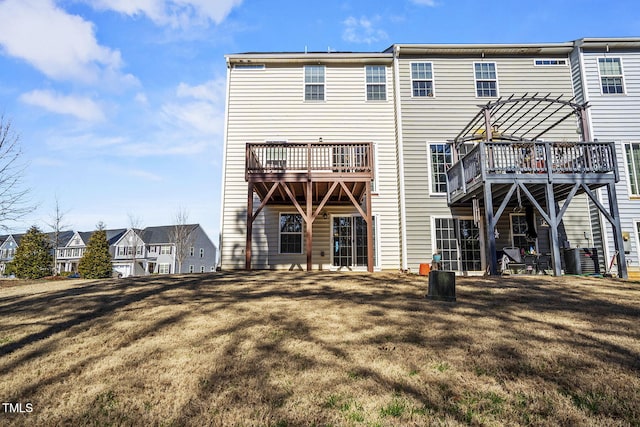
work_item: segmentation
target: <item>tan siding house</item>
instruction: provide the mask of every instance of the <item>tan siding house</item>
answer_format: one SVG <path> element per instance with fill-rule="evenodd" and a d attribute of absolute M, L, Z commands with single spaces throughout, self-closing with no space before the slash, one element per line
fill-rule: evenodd
<path fill-rule="evenodd" d="M 376 265 L 377 269 L 398 269 L 400 255 L 397 177 L 392 62 L 390 54 L 256 54 L 227 56 L 229 74 L 225 152 L 225 170 L 223 179 L 224 203 L 222 207 L 222 268 L 244 268 L 247 221 L 247 183 L 245 179 L 246 143 L 280 143 L 291 144 L 324 143 L 372 143 L 374 179 L 371 195 Z M 358 212 L 351 202 L 343 203 L 327 203 L 313 223 L 313 268 L 327 270 L 335 268 L 361 269 L 367 267 L 356 255 L 364 250 L 361 235 L 356 235 L 356 225 L 352 219 Z M 299 223 L 294 226 L 295 234 L 288 234 L 284 238 L 296 240 L 295 248 L 284 248 L 282 214 L 297 215 L 296 208 L 288 201 L 282 204 L 270 203 L 258 214 L 253 225 L 251 263 L 253 268 L 283 269 L 304 268 L 307 250 Z M 367 70 L 376 72 L 376 99 L 368 99 Z M 323 194 L 314 199 L 313 206 L 317 208 Z M 260 205 L 260 198 L 255 194 L 254 210 Z M 307 73 L 317 73 L 314 77 Z"/>

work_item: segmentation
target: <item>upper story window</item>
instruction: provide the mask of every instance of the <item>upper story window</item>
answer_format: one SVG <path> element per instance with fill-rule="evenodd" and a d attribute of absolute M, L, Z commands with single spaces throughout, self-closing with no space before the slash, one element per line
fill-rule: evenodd
<path fill-rule="evenodd" d="M 535 59 L 534 64 L 536 66 L 566 66 L 567 64 L 567 60 L 565 59 Z"/>
<path fill-rule="evenodd" d="M 621 63 L 621 58 L 611 58 L 607 57 L 605 58 L 598 58 L 599 69 L 601 81 L 602 94 L 624 94 L 623 75 Z"/>
<path fill-rule="evenodd" d="M 200 258 L 204 258 L 204 254 L 205 252 L 204 248 L 200 248 L 199 253 Z"/>
<path fill-rule="evenodd" d="M 476 93 L 477 97 L 498 97 L 496 65 L 495 63 L 487 63 L 483 62 L 481 63 L 474 63 L 476 87 Z"/>
<path fill-rule="evenodd" d="M 630 191 L 630 195 L 636 197 L 640 196 L 640 143 L 629 143 L 625 145 L 625 155 L 628 172 L 628 179 Z"/>
<path fill-rule="evenodd" d="M 305 101 L 323 101 L 325 98 L 325 67 L 316 65 L 304 66 L 305 80 Z"/>
<path fill-rule="evenodd" d="M 195 251 L 194 247 L 190 247 L 189 252 L 189 256 L 193 257 L 195 253 Z"/>
<path fill-rule="evenodd" d="M 172 246 L 164 245 L 160 247 L 162 248 L 161 249 L 160 253 L 163 254 L 172 254 L 171 247 Z"/>
<path fill-rule="evenodd" d="M 411 63 L 412 96 L 417 97 L 433 97 L 433 82 L 432 63 Z"/>
<path fill-rule="evenodd" d="M 303 223 L 302 216 L 298 214 L 280 214 L 280 254 L 302 254 L 302 245 Z"/>
<path fill-rule="evenodd" d="M 430 190 L 432 194 L 446 194 L 447 190 L 447 184 L 446 171 L 452 164 L 451 146 L 448 144 L 443 144 L 440 143 L 436 144 L 429 144 L 429 149 L 431 169 L 430 181 L 431 180 Z"/>
<path fill-rule="evenodd" d="M 366 78 L 366 92 L 368 101 L 375 100 L 386 100 L 386 67 L 382 65 L 365 66 Z"/>

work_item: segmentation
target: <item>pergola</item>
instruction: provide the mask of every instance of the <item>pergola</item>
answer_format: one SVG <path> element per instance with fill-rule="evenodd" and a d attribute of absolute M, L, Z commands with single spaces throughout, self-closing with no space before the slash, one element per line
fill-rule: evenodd
<path fill-rule="evenodd" d="M 627 277 L 615 185 L 619 178 L 614 142 L 591 141 L 586 113 L 587 103 L 580 104 L 562 97 L 527 93 L 521 96 L 513 95 L 479 106 L 480 110 L 452 141 L 453 166 L 447 171 L 448 199 L 450 206 L 470 205 L 479 210 L 479 200 L 483 201 L 488 249 L 487 260 L 491 274 L 498 274 L 495 229 L 501 216 L 516 194 L 519 200 L 522 193 L 549 226 L 553 274 L 561 275 L 560 242 L 558 228 L 569 205 L 576 195 L 585 193 L 612 226 L 620 277 Z M 570 118 L 576 119 L 580 141 L 549 141 L 542 138 Z M 602 187 L 607 188 L 608 209 L 600 202 L 595 190 Z M 479 217 L 479 212 L 474 212 L 474 216 Z"/>

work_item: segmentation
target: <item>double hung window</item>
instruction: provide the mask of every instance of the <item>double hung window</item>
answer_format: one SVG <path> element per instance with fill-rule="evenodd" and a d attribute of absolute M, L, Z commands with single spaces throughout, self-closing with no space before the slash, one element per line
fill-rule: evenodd
<path fill-rule="evenodd" d="M 317 65 L 304 66 L 305 80 L 305 101 L 324 101 L 325 97 L 325 67 Z"/>
<path fill-rule="evenodd" d="M 624 94 L 623 76 L 622 67 L 620 58 L 612 58 L 606 57 L 604 58 L 599 58 L 598 60 L 602 92 L 604 94 Z"/>
<path fill-rule="evenodd" d="M 412 91 L 413 97 L 433 97 L 433 80 L 432 63 L 412 63 L 411 66 Z"/>
<path fill-rule="evenodd" d="M 476 93 L 477 97 L 498 97 L 496 65 L 496 63 L 488 63 L 482 62 L 480 63 L 475 63 L 474 66 L 475 71 Z"/>

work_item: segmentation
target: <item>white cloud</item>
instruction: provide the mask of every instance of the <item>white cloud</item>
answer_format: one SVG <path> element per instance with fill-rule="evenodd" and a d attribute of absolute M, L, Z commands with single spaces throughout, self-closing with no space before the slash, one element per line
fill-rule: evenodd
<path fill-rule="evenodd" d="M 82 97 L 65 95 L 61 95 L 49 90 L 35 90 L 21 95 L 20 100 L 25 103 L 43 108 L 49 111 L 59 114 L 70 115 L 82 120 L 94 122 L 104 120 L 105 116 L 100 106 L 94 101 L 87 97 Z"/>
<path fill-rule="evenodd" d="M 411 0 L 412 3 L 419 5 L 423 5 L 433 7 L 437 6 L 437 2 L 434 0 Z"/>
<path fill-rule="evenodd" d="M 130 0 L 94 0 L 86 2 L 96 8 L 111 10 L 131 16 L 144 15 L 158 25 L 185 28 L 195 24 L 207 24 L 211 22 L 218 24 L 224 21 L 234 8 L 240 5 L 243 0 L 140 0 L 135 2 Z"/>
<path fill-rule="evenodd" d="M 57 7 L 52 0 L 5 0 L 0 3 L 0 20 L 2 27 L 0 34 L 0 44 L 6 54 L 22 59 L 52 79 L 59 80 L 80 81 L 86 83 L 95 83 L 105 78 L 120 83 L 130 84 L 137 82 L 133 76 L 121 74 L 122 61 L 120 52 L 100 45 L 96 40 L 93 24 L 76 15 L 72 15 Z"/>
<path fill-rule="evenodd" d="M 350 17 L 343 21 L 345 28 L 343 32 L 343 40 L 354 43 L 363 43 L 370 44 L 388 39 L 387 33 L 383 30 L 375 28 L 375 25 L 380 21 L 380 17 L 368 18 L 364 16 L 358 19 L 354 17 Z"/>

